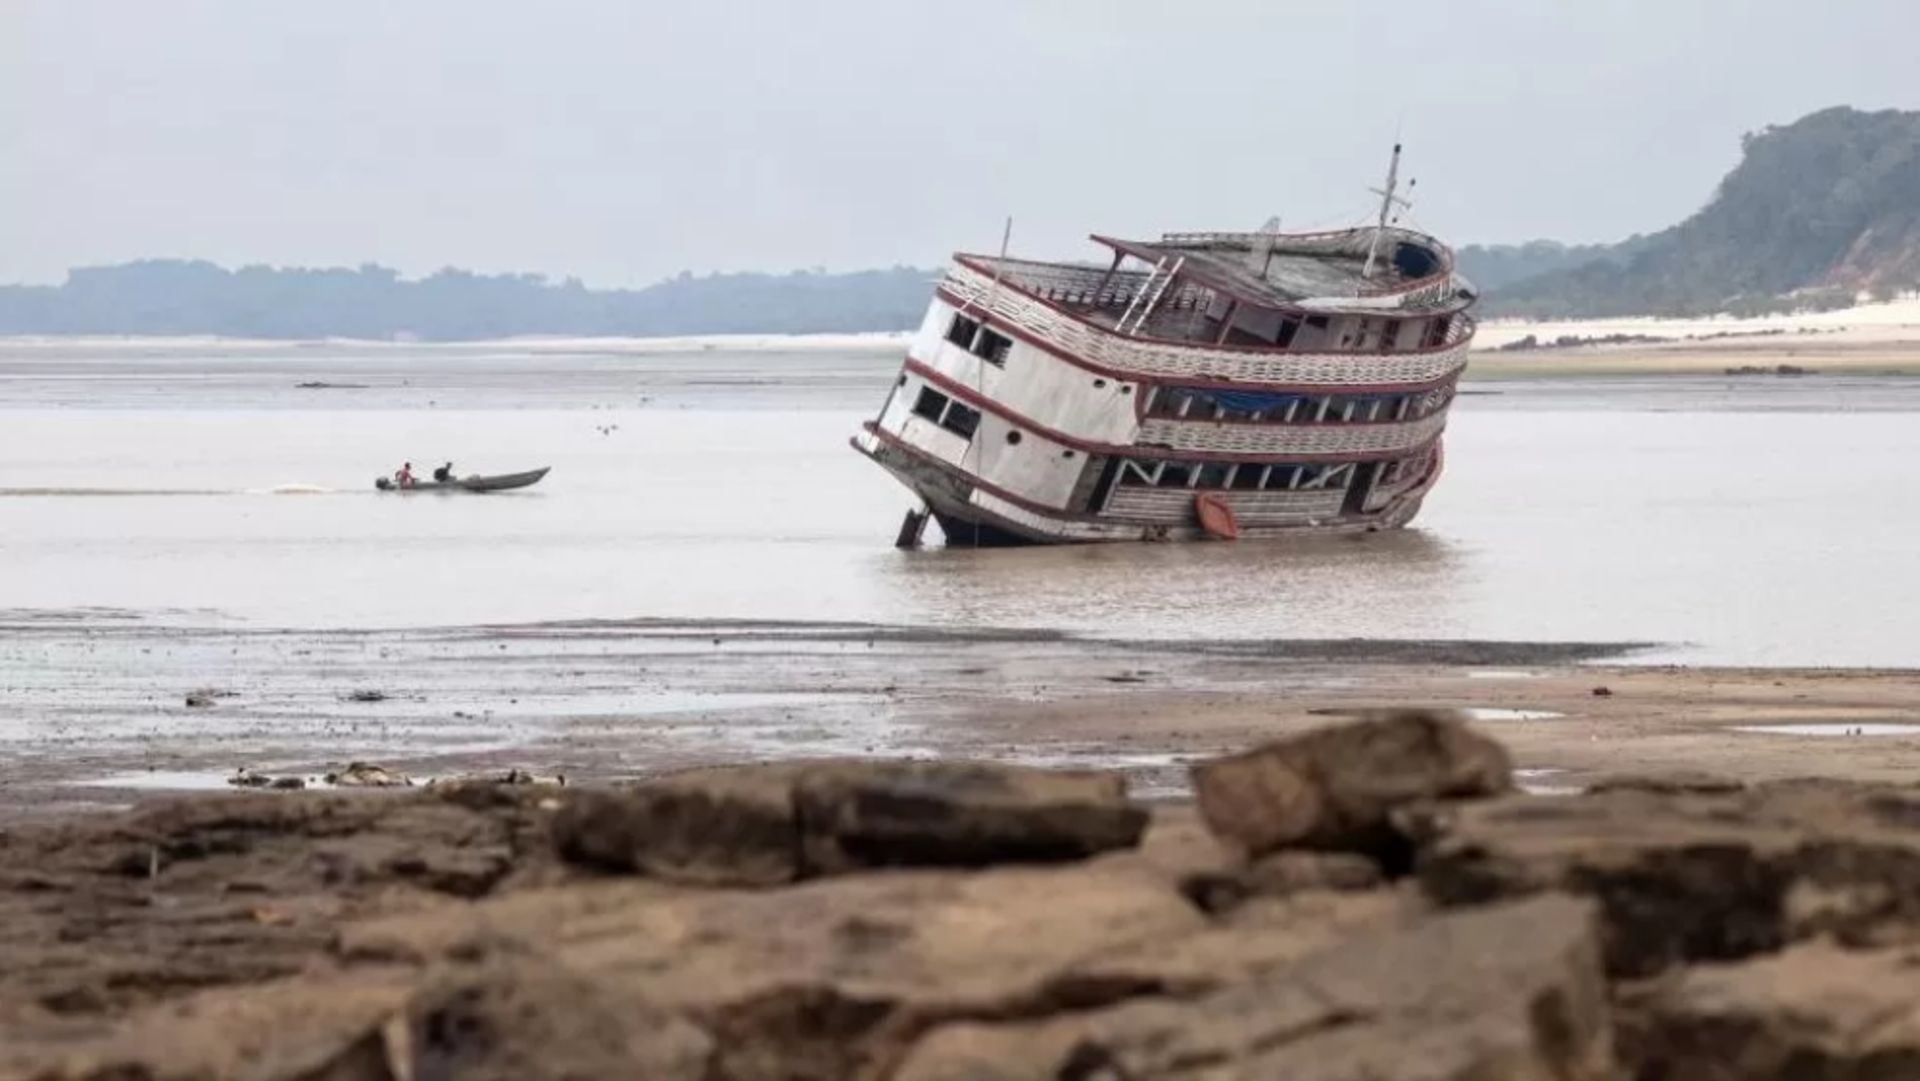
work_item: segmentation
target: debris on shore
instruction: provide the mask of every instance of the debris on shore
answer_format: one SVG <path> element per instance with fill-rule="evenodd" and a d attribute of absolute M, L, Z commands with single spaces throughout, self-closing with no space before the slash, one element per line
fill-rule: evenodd
<path fill-rule="evenodd" d="M 1547 797 L 1516 792 L 1506 751 L 1450 714 L 1393 710 L 1195 765 L 1195 805 L 1133 803 L 1117 776 L 970 762 L 816 761 L 705 769 L 615 788 L 560 787 L 515 771 L 392 794 L 240 793 L 153 803 L 122 815 L 28 823 L 0 835 L 0 1077 L 383 1081 L 430 1077 L 642 1077 L 673 1081 L 1179 1081 L 1276 1078 L 1557 1081 L 1906 1076 L 1920 1059 L 1920 1028 L 1898 1022 L 1920 990 L 1920 796 L 1906 788 L 1829 780 L 1740 784 L 1693 773 L 1614 778 L 1581 794 Z"/>
<path fill-rule="evenodd" d="M 343 769 L 326 773 L 324 779 L 329 785 L 345 788 L 370 788 L 409 787 L 413 785 L 412 779 L 406 774 L 371 763 L 353 762 Z"/>
<path fill-rule="evenodd" d="M 255 770 L 249 767 L 242 767 L 227 779 L 227 784 L 234 787 L 288 791 L 304 790 L 307 786 L 305 778 L 295 775 L 274 775 Z"/>
<path fill-rule="evenodd" d="M 1802 376 L 1812 374 L 1807 368 L 1792 364 L 1782 363 L 1774 366 L 1745 365 L 1725 368 L 1724 374 L 1730 376 Z"/>

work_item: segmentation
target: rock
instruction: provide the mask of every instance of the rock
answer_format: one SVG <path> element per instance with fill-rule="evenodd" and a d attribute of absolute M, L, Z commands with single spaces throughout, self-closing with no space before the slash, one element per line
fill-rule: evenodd
<path fill-rule="evenodd" d="M 855 868 L 885 866 L 981 866 L 998 863 L 1056 861 L 1078 859 L 1136 844 L 1148 823 L 1147 811 L 1126 801 L 1125 780 L 1114 774 L 1044 770 L 998 764 L 958 762 L 889 762 L 803 770 L 793 789 L 809 870 L 828 873 Z"/>
<path fill-rule="evenodd" d="M 1614 693 L 1609 686 L 1602 685 L 1592 687 L 1591 695 L 1595 697 L 1611 697 Z"/>
<path fill-rule="evenodd" d="M 697 770 L 624 790 L 576 790 L 563 801 L 552 828 L 556 845 L 563 858 L 605 870 L 640 873 L 696 885 L 769 886 L 793 881 L 803 874 L 801 837 L 792 794 L 796 771 L 788 767 Z"/>
<path fill-rule="evenodd" d="M 1615 1077 L 1611 1027 L 1590 907 L 1555 897 L 1430 918 L 1395 930 L 1348 938 L 1243 982 L 1198 994 L 1137 997 L 1108 1007 L 1025 1021 L 958 1020 L 935 1028 L 912 1046 L 892 1081 L 1054 1081 L 1061 1078 L 1139 1081 L 1203 1077 L 1211 1081 L 1328 1081 L 1369 1078 L 1403 1081 L 1611 1081 Z"/>
<path fill-rule="evenodd" d="M 831 877 L 774 890 L 700 891 L 621 879 L 503 895 L 474 905 L 385 918 L 345 927 L 338 938 L 338 959 L 354 966 L 439 965 L 452 958 L 489 966 L 534 957 L 599 985 L 628 987 L 646 1008 L 696 1020 L 718 1049 L 704 1076 L 742 1081 L 878 1077 L 914 1036 L 937 1021 L 959 1016 L 1008 1015 L 1111 1003 L 1139 989 L 1134 979 L 1100 979 L 1099 961 L 1133 947 L 1176 940 L 1206 929 L 1207 921 L 1155 875 L 1078 864 L 1070 867 L 974 871 L 912 871 Z"/>
<path fill-rule="evenodd" d="M 952 763 L 832 762 L 691 771 L 623 791 L 574 793 L 555 821 L 555 840 L 561 854 L 574 862 L 701 885 L 767 886 L 816 875 L 877 866 L 976 866 L 992 863 L 1075 859 L 1134 844 L 1146 826 L 1147 813 L 1125 801 L 1123 781 L 1110 775 L 1065 773 L 992 764 Z"/>
<path fill-rule="evenodd" d="M 1602 904 L 1607 965 L 1617 976 L 1648 976 L 1680 962 L 1741 959 L 1822 934 L 1854 946 L 1920 941 L 1920 793 L 1898 788 L 1823 782 L 1783 782 L 1732 792 L 1656 792 L 1628 789 L 1564 800 L 1513 799 L 1452 805 L 1422 821 L 1404 817 L 1403 827 L 1425 839 L 1417 870 L 1423 889 L 1442 905 L 1477 904 L 1554 889 L 1592 895 Z"/>
<path fill-rule="evenodd" d="M 22 1030 L 10 1024 L 9 1012 L 21 1002 L 90 1024 L 202 988 L 263 984 L 304 971 L 325 952 L 341 921 L 372 913 L 458 903 L 546 873 L 566 874 L 546 855 L 544 814 L 529 805 L 502 804 L 480 812 L 423 794 L 403 792 L 381 800 L 346 794 L 250 791 L 147 802 L 131 813 L 14 824 L 0 831 L 0 1022 L 0 1050 Z"/>
<path fill-rule="evenodd" d="M 1920 951 L 1909 949 L 1850 951 L 1822 943 L 1799 946 L 1780 954 L 1744 962 L 1698 965 L 1622 996 L 1622 1058 L 1636 1077 L 1693 1081 L 1799 1081 L 1803 1079 L 1903 1079 L 1920 1077 Z"/>
<path fill-rule="evenodd" d="M 377 1044 L 367 1048 L 368 1035 L 406 1002 L 407 985 L 397 974 L 343 978 L 303 978 L 204 992 L 141 1010 L 117 1024 L 70 1036 L 58 1031 L 0 1042 L 0 1077 L 32 1077 L 39 1081 L 101 1081 L 108 1078 L 197 1079 L 256 1079 L 260 1081 L 391 1081 Z"/>
<path fill-rule="evenodd" d="M 202 688 L 189 692 L 185 697 L 185 705 L 190 708 L 210 708 L 217 699 L 238 697 L 238 692 L 213 688 Z"/>
<path fill-rule="evenodd" d="M 376 1081 L 453 1077 L 482 1081 L 632 1077 L 673 1081 L 701 1081 L 713 1042 L 691 1021 L 648 1007 L 631 988 L 581 976 L 532 959 L 505 966 L 448 966 L 418 975 L 395 970 L 285 981 L 246 990 L 207 992 L 134 1015 L 104 1038 L 89 1040 L 77 1054 L 51 1039 L 21 1056 L 45 1080 L 131 1076 L 162 1078 L 251 1078 L 263 1081 Z"/>
<path fill-rule="evenodd" d="M 272 776 L 255 770 L 249 767 L 240 767 L 234 774 L 227 778 L 226 783 L 231 786 L 247 788 L 264 788 L 269 786 L 273 780 Z"/>
<path fill-rule="evenodd" d="M 274 775 L 255 770 L 249 767 L 242 767 L 225 780 L 228 785 L 236 787 L 285 791 L 297 791 L 306 788 L 306 780 L 296 775 Z"/>
<path fill-rule="evenodd" d="M 1224 912 L 1252 898 L 1281 898 L 1304 892 L 1321 891 L 1345 892 L 1371 890 L 1385 884 L 1385 875 L 1377 862 L 1361 854 L 1300 850 L 1284 850 L 1254 860 L 1227 873 L 1211 872 L 1190 877 L 1183 885 L 1187 895 L 1208 912 Z"/>
<path fill-rule="evenodd" d="M 1147 827 L 1135 846 L 1102 854 L 1095 862 L 1102 866 L 1139 868 L 1159 875 L 1177 888 L 1193 876 L 1237 871 L 1245 865 L 1245 855 L 1214 837 L 1192 803 L 1160 803 L 1152 806 Z"/>
<path fill-rule="evenodd" d="M 1601 777 L 1586 789 L 1593 794 L 1617 791 L 1637 791 L 1667 794 L 1689 793 L 1704 794 L 1720 794 L 1738 792 L 1745 787 L 1743 782 L 1698 771 L 1679 770 L 1653 773 L 1608 775 Z"/>
<path fill-rule="evenodd" d="M 1153 938 L 1097 954 L 1066 969 L 1054 982 L 1062 986 L 1133 988 L 1132 996 L 1151 993 L 1185 998 L 1262 977 L 1298 960 L 1352 938 L 1391 933 L 1437 911 L 1412 889 L 1381 890 L 1347 893 L 1316 891 L 1281 897 L 1248 899 L 1193 932 Z"/>
<path fill-rule="evenodd" d="M 345 701 L 360 703 L 376 703 L 386 701 L 389 696 L 384 692 L 373 689 L 357 689 L 341 697 Z"/>
<path fill-rule="evenodd" d="M 413 785 L 412 779 L 403 773 L 369 763 L 352 762 L 343 770 L 326 773 L 325 778 L 327 783 L 336 787 L 404 787 Z"/>
<path fill-rule="evenodd" d="M 1388 709 L 1354 723 L 1320 729 L 1241 753 L 1200 763 L 1192 771 L 1197 800 L 1206 821 L 1216 833 L 1256 855 L 1289 846 L 1358 851 L 1373 855 L 1391 865 L 1405 860 L 1404 846 L 1387 819 L 1396 806 L 1424 800 L 1481 796 L 1505 792 L 1511 788 L 1511 763 L 1504 749 L 1443 712 Z"/>

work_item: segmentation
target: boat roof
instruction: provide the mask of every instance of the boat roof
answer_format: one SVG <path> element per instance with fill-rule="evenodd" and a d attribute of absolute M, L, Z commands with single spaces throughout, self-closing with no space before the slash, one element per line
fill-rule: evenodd
<path fill-rule="evenodd" d="M 1404 229 L 1388 229 L 1382 237 L 1373 277 L 1363 275 L 1375 229 L 1364 228 L 1319 234 L 1222 233 L 1169 233 L 1157 241 L 1136 241 L 1094 234 L 1091 239 L 1119 253 L 1151 264 L 1180 262 L 1180 274 L 1248 304 L 1274 308 L 1351 306 L 1356 302 L 1395 307 L 1394 296 L 1452 272 L 1452 254 L 1436 240 Z M 1420 250 L 1419 275 L 1408 276 L 1395 254 L 1405 244 Z"/>

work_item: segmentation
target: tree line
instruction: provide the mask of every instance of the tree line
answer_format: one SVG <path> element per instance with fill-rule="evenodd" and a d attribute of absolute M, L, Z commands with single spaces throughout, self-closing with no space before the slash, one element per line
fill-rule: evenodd
<path fill-rule="evenodd" d="M 813 272 L 680 275 L 641 289 L 590 289 L 574 278 L 557 283 L 533 274 L 484 275 L 451 268 L 414 280 L 384 266 L 326 269 L 247 267 L 231 271 L 205 261 L 147 260 L 120 265 L 75 269 L 60 286 L 0 286 L 0 334 L 212 335 L 277 339 L 340 337 L 369 339 L 474 340 L 524 335 L 639 336 L 734 333 L 813 333 L 903 329 L 918 325 L 938 271 L 905 267 L 844 273 Z"/>

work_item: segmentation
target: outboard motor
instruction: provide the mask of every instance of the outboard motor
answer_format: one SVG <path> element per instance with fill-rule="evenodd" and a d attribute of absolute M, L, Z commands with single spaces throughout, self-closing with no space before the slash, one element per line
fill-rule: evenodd
<path fill-rule="evenodd" d="M 392 490 L 394 485 L 391 479 L 385 476 L 378 476 L 375 482 L 376 489 L 383 491 Z"/>

